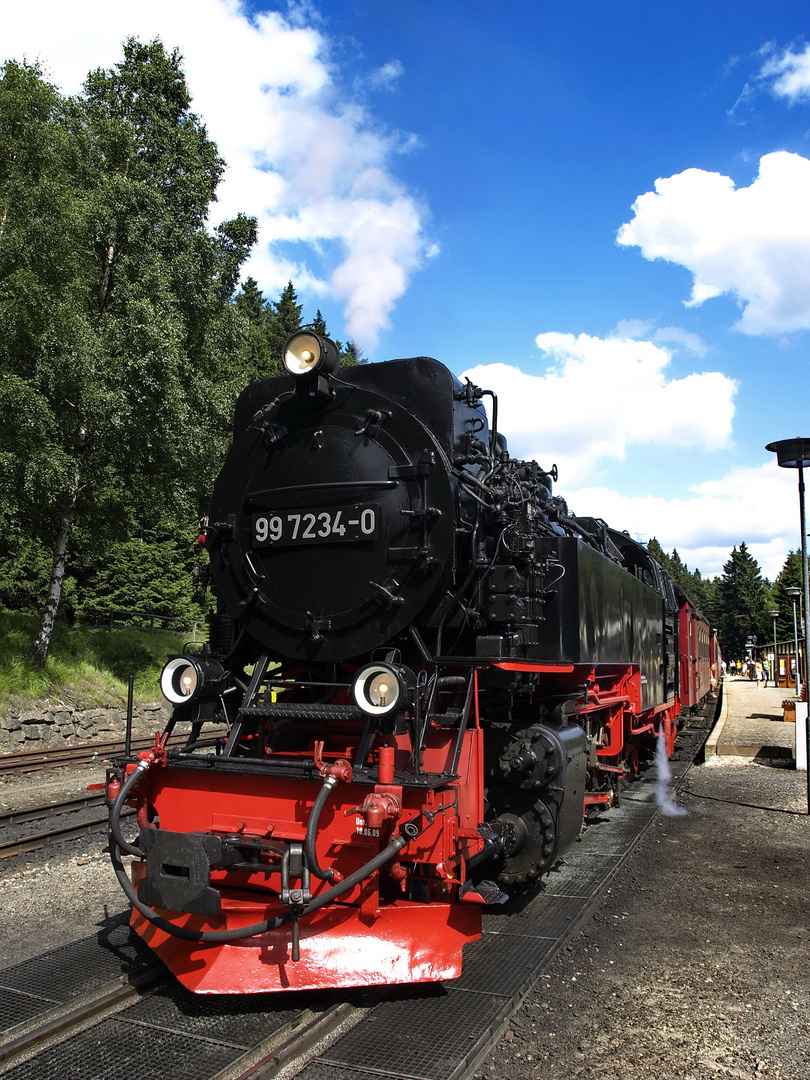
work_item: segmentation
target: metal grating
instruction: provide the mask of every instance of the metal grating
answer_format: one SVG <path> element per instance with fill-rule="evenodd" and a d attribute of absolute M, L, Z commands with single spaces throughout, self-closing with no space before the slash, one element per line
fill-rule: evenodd
<path fill-rule="evenodd" d="M 621 807 L 624 808 L 629 804 L 648 803 L 655 801 L 655 787 L 651 784 L 642 784 L 636 783 L 627 791 L 622 793 Z"/>
<path fill-rule="evenodd" d="M 514 908 L 509 912 L 509 905 L 505 905 L 506 911 L 502 908 L 497 910 L 484 909 L 483 916 L 483 929 L 485 933 L 506 933 L 527 938 L 553 938 L 554 936 L 535 915 L 526 911 L 525 903 L 518 908 Z M 466 963 L 476 945 L 472 945 L 464 954 L 464 962 Z"/>
<path fill-rule="evenodd" d="M 0 988 L 19 990 L 44 997 L 59 1003 L 64 1003 L 124 975 L 133 975 L 156 964 L 155 957 L 133 932 L 117 918 L 97 935 L 79 940 L 0 971 Z"/>
<path fill-rule="evenodd" d="M 620 864 L 620 856 L 593 856 L 585 855 L 580 858 L 562 864 L 544 879 L 546 896 L 562 896 L 591 898 L 603 891 Z"/>
<path fill-rule="evenodd" d="M 486 932 L 510 934 L 519 936 L 558 939 L 561 931 L 567 934 L 571 921 L 576 919 L 580 911 L 596 898 L 602 895 L 621 862 L 620 855 L 598 855 L 577 851 L 576 857 L 545 877 L 543 890 L 523 897 L 518 896 L 502 907 L 484 910 L 483 925 Z M 562 924 L 559 909 L 561 900 L 565 911 L 571 913 L 572 919 Z"/>
<path fill-rule="evenodd" d="M 413 999 L 388 1002 L 376 1008 L 360 1023 L 331 1046 L 314 1064 L 366 1070 L 373 1074 L 404 1080 L 451 1080 L 513 1009 L 513 1004 L 506 999 L 484 993 L 453 991 L 427 993 Z M 310 1073 L 308 1080 L 318 1074 Z"/>
<path fill-rule="evenodd" d="M 540 966 L 549 960 L 559 947 L 559 941 L 546 937 L 529 938 L 507 933 L 485 933 L 474 949 L 465 954 L 461 977 L 446 984 L 452 990 L 472 990 L 492 995 L 502 995 L 510 997 L 521 993 L 527 983 L 533 981 Z"/>
<path fill-rule="evenodd" d="M 580 843 L 582 853 L 605 855 L 624 855 L 638 842 L 641 833 L 659 812 L 654 804 L 632 803 L 626 800 L 620 812 L 611 811 L 609 816 L 597 825 L 592 825 L 586 830 Z"/>
<path fill-rule="evenodd" d="M 0 988 L 0 1034 L 53 1008 L 57 1003 L 47 999 L 6 989 Z"/>
<path fill-rule="evenodd" d="M 356 1068 L 347 1068 L 336 1066 L 315 1060 L 307 1065 L 303 1070 L 295 1074 L 295 1080 L 379 1080 L 380 1072 L 369 1072 Z"/>
<path fill-rule="evenodd" d="M 213 1076 L 240 1055 L 242 1051 L 207 1040 L 181 1036 L 176 1033 L 151 1030 L 145 1038 L 144 1030 L 135 1025 L 121 1023 L 114 1019 L 107 1019 L 63 1042 L 47 1049 L 4 1073 L 5 1080 L 129 1080 L 134 1076 L 157 1080 L 204 1080 Z"/>
<path fill-rule="evenodd" d="M 585 910 L 589 908 L 591 901 L 585 898 L 558 897 L 542 895 L 534 900 L 527 910 L 527 914 L 542 928 L 544 934 L 555 939 L 560 943 L 571 933 Z"/>
<path fill-rule="evenodd" d="M 291 1002 L 286 995 L 267 994 L 245 995 L 195 995 L 174 981 L 130 1006 L 117 1015 L 117 1019 L 127 1023 L 155 1027 L 182 1035 L 191 1035 L 221 1041 L 243 1050 L 254 1046 L 300 1015 L 304 1001 Z M 291 1008 L 278 1008 L 282 1004 L 292 1004 Z"/>

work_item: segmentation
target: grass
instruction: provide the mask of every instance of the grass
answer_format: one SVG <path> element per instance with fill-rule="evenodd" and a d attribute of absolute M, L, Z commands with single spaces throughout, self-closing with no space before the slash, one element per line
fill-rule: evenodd
<path fill-rule="evenodd" d="M 159 675 L 168 655 L 181 651 L 189 635 L 127 627 L 113 630 L 57 626 L 54 631 L 45 668 L 35 669 L 28 660 L 27 655 L 37 627 L 36 617 L 0 611 L 0 707 L 20 707 L 36 699 L 56 698 L 78 709 L 98 707 L 115 708 L 126 706 L 129 675 L 134 675 L 134 694 L 136 703 L 160 700 Z"/>

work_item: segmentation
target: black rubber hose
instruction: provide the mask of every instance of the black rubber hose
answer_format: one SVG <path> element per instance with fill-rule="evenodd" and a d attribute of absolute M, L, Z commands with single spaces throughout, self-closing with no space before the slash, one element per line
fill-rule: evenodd
<path fill-rule="evenodd" d="M 294 917 L 291 912 L 253 925 L 222 931 L 196 931 L 177 926 L 161 916 L 139 900 L 136 890 L 121 862 L 118 843 L 110 833 L 110 855 L 115 873 L 123 890 L 135 908 L 150 922 L 165 932 L 185 940 L 211 944 L 220 944 L 260 935 L 290 922 Z M 321 908 L 369 876 L 396 856 L 414 837 L 409 835 L 399 835 L 376 856 L 338 884 L 331 887 L 310 902 L 298 916 L 303 917 Z M 414 836 L 419 832 L 414 830 Z"/>
<path fill-rule="evenodd" d="M 306 832 L 305 845 L 305 851 L 308 867 L 311 873 L 321 880 L 332 881 L 335 873 L 332 869 L 325 870 L 321 868 L 317 860 L 316 841 L 320 815 L 329 795 L 338 782 L 334 776 L 327 776 L 321 788 L 310 813 Z"/>
<path fill-rule="evenodd" d="M 120 815 L 126 799 L 131 790 L 140 779 L 143 774 L 150 766 L 149 762 L 141 760 L 135 769 L 125 781 L 120 790 L 110 810 L 109 819 L 110 832 L 118 847 L 126 853 L 140 857 L 144 855 L 143 851 L 138 847 L 126 841 L 121 830 L 120 821 Z"/>

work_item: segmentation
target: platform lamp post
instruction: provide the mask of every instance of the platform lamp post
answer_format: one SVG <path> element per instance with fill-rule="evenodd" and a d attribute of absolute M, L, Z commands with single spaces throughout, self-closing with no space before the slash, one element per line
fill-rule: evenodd
<path fill-rule="evenodd" d="M 810 656 L 810 588 L 808 581 L 804 471 L 805 467 L 810 466 L 810 438 L 797 437 L 792 439 L 779 440 L 766 445 L 766 450 L 777 453 L 778 466 L 785 468 L 794 468 L 798 470 L 798 479 L 800 515 L 802 571 L 802 585 L 805 611 L 804 630 L 805 677 L 802 696 L 807 699 L 808 680 L 807 679 Z M 810 764 L 807 759 L 810 746 L 810 703 L 804 706 L 805 733 L 804 752 L 807 786 L 808 814 L 810 816 Z M 797 733 L 797 757 L 798 755 L 798 731 Z"/>
<path fill-rule="evenodd" d="M 774 681 L 774 686 L 778 688 L 778 674 L 777 651 L 777 620 L 780 614 L 780 610 L 775 609 L 768 611 L 773 621 L 773 634 L 774 648 L 772 668 L 771 674 Z"/>
<path fill-rule="evenodd" d="M 795 586 L 785 588 L 786 594 L 791 598 L 793 609 L 794 633 L 794 641 L 795 661 L 796 665 L 795 672 L 796 696 L 799 697 L 799 678 L 800 680 L 799 667 L 798 636 L 797 609 L 797 600 L 801 594 L 801 589 Z"/>

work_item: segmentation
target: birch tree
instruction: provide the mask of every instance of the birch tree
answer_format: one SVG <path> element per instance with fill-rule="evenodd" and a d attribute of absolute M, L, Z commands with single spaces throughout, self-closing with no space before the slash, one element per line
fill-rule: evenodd
<path fill-rule="evenodd" d="M 183 510 L 193 514 L 217 464 L 217 432 L 225 435 L 233 390 L 220 376 L 223 353 L 239 345 L 239 315 L 231 300 L 241 265 L 255 239 L 255 220 L 241 216 L 210 233 L 205 223 L 224 165 L 200 120 L 193 114 L 178 52 L 168 53 L 159 41 L 145 44 L 129 39 L 119 65 L 91 73 L 78 100 L 63 100 L 32 67 L 5 65 L 0 96 L 0 155 L 13 164 L 0 178 L 0 364 L 0 407 L 15 420 L 0 435 L 0 460 L 15 460 L 17 484 L 6 489 L 0 515 L 51 532 L 54 568 L 30 656 L 34 664 L 44 664 L 60 598 L 71 534 L 79 519 L 87 530 L 120 538 L 138 515 Z M 17 182 L 27 138 L 41 151 L 41 163 L 26 194 Z M 31 213 L 32 202 L 46 208 L 46 213 Z M 5 97 L 6 84 L 15 87 L 15 95 Z"/>

